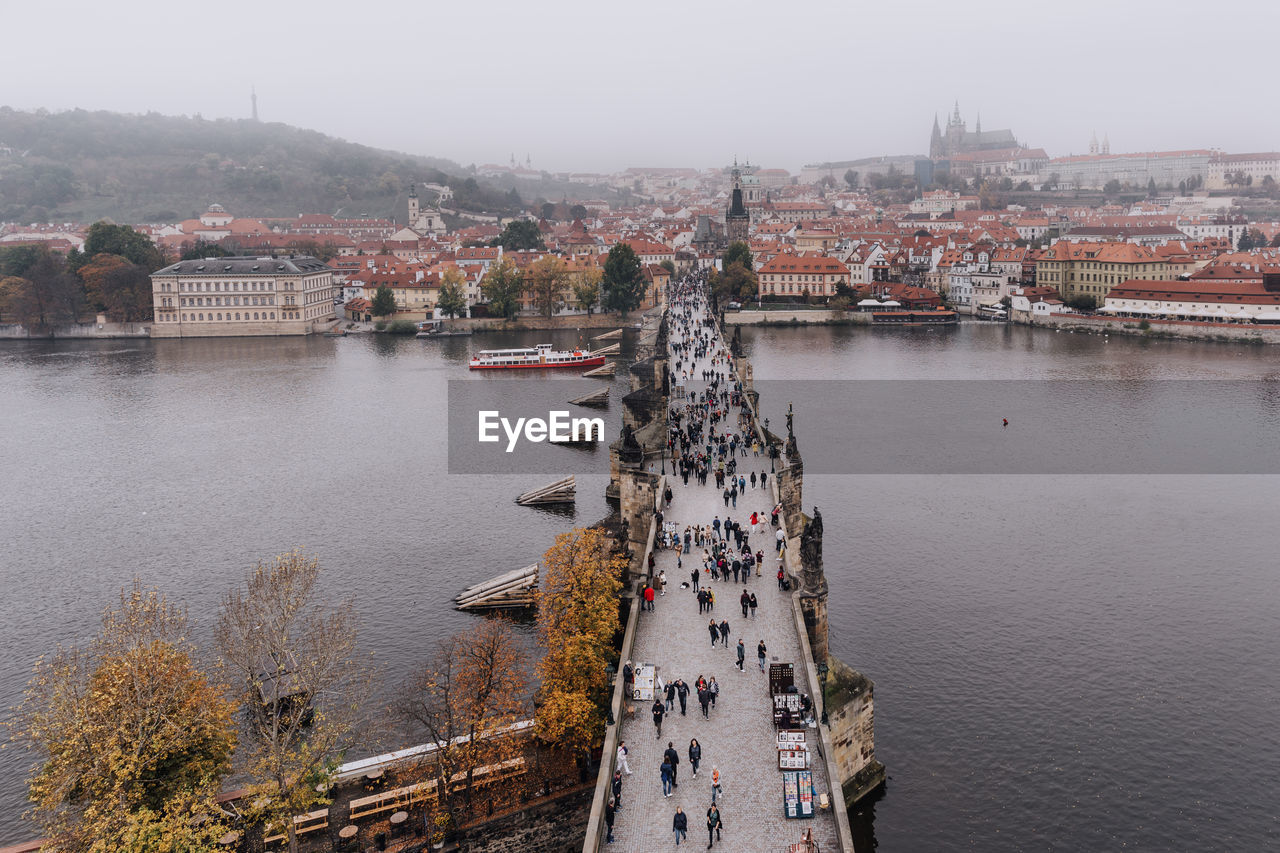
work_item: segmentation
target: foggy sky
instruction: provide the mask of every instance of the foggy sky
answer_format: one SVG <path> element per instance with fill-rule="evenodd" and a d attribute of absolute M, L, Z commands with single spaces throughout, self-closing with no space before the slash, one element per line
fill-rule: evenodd
<path fill-rule="evenodd" d="M 0 55 L 0 103 L 20 109 L 89 109 L 248 118 L 251 87 L 256 87 L 261 119 L 310 128 L 368 145 L 480 164 L 530 158 L 535 169 L 609 172 L 630 166 L 716 166 L 736 157 L 796 172 L 803 163 L 896 153 L 924 154 L 934 113 L 944 123 L 956 99 L 972 131 L 980 111 L 984 130 L 1010 128 L 1020 141 L 1056 156 L 1086 152 L 1091 132 L 1109 135 L 1112 152 L 1217 147 L 1234 153 L 1280 149 L 1280 122 L 1271 106 L 1269 67 L 1280 10 L 1265 0 L 1228 3 L 1075 0 L 1050 4 L 1019 2 L 774 2 L 702 0 L 585 0 L 337 3 L 332 0 L 186 3 L 4 3 L 5 49 Z"/>

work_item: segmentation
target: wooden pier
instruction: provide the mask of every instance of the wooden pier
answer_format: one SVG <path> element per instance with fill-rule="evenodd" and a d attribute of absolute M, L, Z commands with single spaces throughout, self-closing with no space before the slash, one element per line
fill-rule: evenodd
<path fill-rule="evenodd" d="M 574 476 L 570 476 L 547 485 L 520 495 L 515 501 L 519 504 L 525 506 L 572 503 L 576 500 L 576 486 Z"/>
<path fill-rule="evenodd" d="M 615 374 L 617 366 L 616 362 L 606 362 L 604 365 L 585 372 L 581 375 L 585 377 L 611 377 Z"/>
<path fill-rule="evenodd" d="M 607 408 L 610 389 L 607 387 L 584 395 L 569 401 L 571 404 L 589 407 L 600 408 Z"/>
<path fill-rule="evenodd" d="M 612 331 L 607 332 L 593 337 L 592 340 L 612 340 L 621 338 L 624 329 L 619 328 Z"/>
<path fill-rule="evenodd" d="M 460 610 L 507 609 L 527 608 L 534 605 L 534 592 L 537 586 L 539 565 L 535 564 L 503 574 L 482 583 L 468 587 L 454 598 L 456 608 Z"/>
<path fill-rule="evenodd" d="M 592 351 L 593 355 L 617 355 L 620 351 L 620 343 L 615 343 L 597 350 Z"/>

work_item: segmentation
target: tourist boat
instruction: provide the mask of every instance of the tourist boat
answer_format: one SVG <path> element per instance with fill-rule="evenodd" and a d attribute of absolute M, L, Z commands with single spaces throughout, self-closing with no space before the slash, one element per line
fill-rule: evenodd
<path fill-rule="evenodd" d="M 533 348 L 526 348 L 491 350 L 482 350 L 470 359 L 470 369 L 560 368 L 596 367 L 604 364 L 607 356 L 594 354 L 588 350 L 578 349 L 567 351 L 554 351 L 549 344 L 540 344 Z"/>

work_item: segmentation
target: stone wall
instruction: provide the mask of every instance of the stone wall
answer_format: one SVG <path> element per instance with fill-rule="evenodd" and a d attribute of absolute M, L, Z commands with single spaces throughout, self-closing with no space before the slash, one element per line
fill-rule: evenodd
<path fill-rule="evenodd" d="M 828 309 L 785 308 L 749 310 L 726 312 L 724 316 L 725 326 L 810 325 L 869 325 L 871 321 L 871 314 L 852 311 L 848 312 Z"/>
<path fill-rule="evenodd" d="M 469 831 L 468 838 L 460 841 L 456 849 L 474 853 L 565 853 L 581 851 L 592 803 L 593 786 L 587 786 L 575 792 L 536 804 L 513 814 L 501 817 Z"/>
<path fill-rule="evenodd" d="M 872 681 L 833 657 L 829 659 L 830 666 L 826 698 L 833 748 L 833 756 L 839 769 L 845 803 L 850 806 L 883 783 L 885 778 L 885 768 L 874 756 L 874 685 Z"/>
<path fill-rule="evenodd" d="M 1099 334 L 1116 334 L 1150 338 L 1264 344 L 1280 344 L 1280 326 L 1262 326 L 1204 323 L 1184 321 L 1148 320 L 1149 329 L 1141 329 L 1139 320 L 1111 318 L 1095 315 L 1069 314 L 1054 314 L 1036 317 L 1025 312 L 1013 311 L 1010 319 L 1017 324 L 1057 329 L 1066 331 Z"/>
<path fill-rule="evenodd" d="M 103 323 L 72 323 L 47 326 L 26 326 L 19 324 L 0 324 L 0 339 L 97 339 L 142 338 L 150 337 L 150 323 L 119 323 L 105 322 Z"/>

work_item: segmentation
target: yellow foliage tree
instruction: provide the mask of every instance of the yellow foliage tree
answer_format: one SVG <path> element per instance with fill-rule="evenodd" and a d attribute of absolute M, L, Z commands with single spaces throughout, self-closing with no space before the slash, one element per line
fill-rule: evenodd
<path fill-rule="evenodd" d="M 536 597 L 538 641 L 545 654 L 538 665 L 542 699 L 535 716 L 538 734 L 545 742 L 558 743 L 581 753 L 600 742 L 604 727 L 604 705 L 607 700 L 608 677 L 605 667 L 614 660 L 613 639 L 619 627 L 619 596 L 626 559 L 614 552 L 612 539 L 603 531 L 595 528 L 580 528 L 558 536 L 554 545 L 544 554 Z"/>
<path fill-rule="evenodd" d="M 87 648 L 62 650 L 50 660 L 38 663 L 23 703 L 11 725 L 15 737 L 45 756 L 28 785 L 33 817 L 61 851 L 95 853 L 124 850 L 152 853 L 212 850 L 223 827 L 209 816 L 219 814 L 213 803 L 235 747 L 234 703 L 199 670 L 186 635 L 186 615 L 155 592 L 135 584 L 121 592 L 119 608 L 105 611 L 100 633 Z"/>

